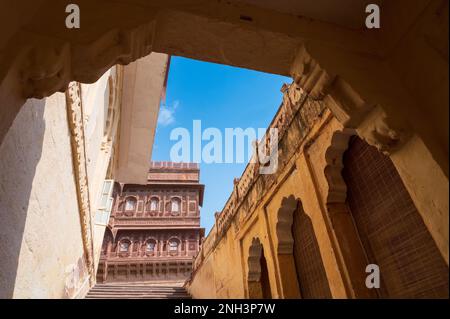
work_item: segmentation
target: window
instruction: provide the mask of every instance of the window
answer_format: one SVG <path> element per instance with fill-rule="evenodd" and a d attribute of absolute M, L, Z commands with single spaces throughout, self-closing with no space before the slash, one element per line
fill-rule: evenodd
<path fill-rule="evenodd" d="M 114 184 L 114 180 L 105 180 L 103 186 L 97 206 L 97 210 L 95 214 L 95 218 L 94 219 L 96 224 L 106 226 L 108 223 L 113 204 L 112 191 Z"/>
<path fill-rule="evenodd" d="M 158 198 L 152 198 L 150 202 L 150 211 L 157 211 L 159 206 L 159 202 Z"/>
<path fill-rule="evenodd" d="M 169 251 L 172 252 L 177 252 L 178 250 L 178 241 L 174 240 L 171 240 L 169 243 Z"/>
<path fill-rule="evenodd" d="M 135 210 L 136 206 L 136 199 L 132 197 L 128 197 L 126 200 L 125 205 L 125 210 L 128 211 Z"/>
<path fill-rule="evenodd" d="M 156 246 L 154 241 L 149 241 L 148 243 L 147 241 L 146 247 L 146 251 L 152 253 L 155 251 L 155 246 Z"/>
<path fill-rule="evenodd" d="M 129 242 L 125 241 L 124 241 L 120 243 L 119 246 L 119 252 L 128 252 L 129 246 L 130 246 Z"/>
<path fill-rule="evenodd" d="M 172 214 L 178 214 L 180 211 L 181 207 L 181 203 L 180 199 L 176 198 L 173 198 L 171 202 L 171 210 Z"/>

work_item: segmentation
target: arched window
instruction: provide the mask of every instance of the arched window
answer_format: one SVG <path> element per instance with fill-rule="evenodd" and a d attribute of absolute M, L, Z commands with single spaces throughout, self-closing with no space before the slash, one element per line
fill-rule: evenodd
<path fill-rule="evenodd" d="M 119 252 L 128 252 L 130 246 L 130 242 L 125 240 L 126 241 L 121 241 L 119 244 Z"/>
<path fill-rule="evenodd" d="M 136 209 L 136 199 L 133 197 L 127 197 L 125 203 L 125 211 L 132 211 Z"/>
<path fill-rule="evenodd" d="M 169 252 L 176 252 L 178 251 L 178 247 L 179 243 L 177 240 L 173 239 L 169 241 Z"/>
<path fill-rule="evenodd" d="M 159 199 L 155 197 L 153 198 L 151 198 L 150 203 L 150 211 L 158 211 L 159 209 Z"/>
<path fill-rule="evenodd" d="M 146 246 L 145 248 L 146 252 L 150 253 L 154 253 L 156 248 L 156 242 L 152 240 L 148 240 L 150 241 L 147 241 Z"/>
<path fill-rule="evenodd" d="M 181 207 L 181 200 L 178 198 L 173 198 L 171 201 L 171 213 L 175 215 L 180 213 Z"/>

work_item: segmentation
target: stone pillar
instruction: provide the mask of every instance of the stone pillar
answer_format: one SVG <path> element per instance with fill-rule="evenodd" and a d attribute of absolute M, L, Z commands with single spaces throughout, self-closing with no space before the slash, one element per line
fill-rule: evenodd
<path fill-rule="evenodd" d="M 107 258 L 109 258 L 111 249 L 112 243 L 111 241 L 108 241 L 106 250 L 105 254 Z"/>

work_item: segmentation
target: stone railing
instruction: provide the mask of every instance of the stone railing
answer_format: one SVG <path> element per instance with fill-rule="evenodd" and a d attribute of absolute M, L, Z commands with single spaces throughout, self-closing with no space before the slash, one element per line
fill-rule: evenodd
<path fill-rule="evenodd" d="M 201 248 L 194 261 L 193 274 L 200 267 L 203 261 L 216 246 L 232 223 L 237 232 L 264 194 L 274 183 L 279 173 L 283 171 L 286 164 L 295 154 L 315 123 L 320 119 L 325 109 L 324 103 L 308 97 L 307 93 L 294 83 L 290 85 L 284 85 L 281 90 L 284 94 L 282 103 L 264 136 L 258 143 L 258 147 L 270 146 L 270 129 L 278 129 L 278 170 L 273 174 L 259 174 L 260 165 L 255 153 L 240 178 L 234 180 L 234 188 L 222 211 L 215 214 L 216 222 L 208 235 L 204 240 Z"/>
<path fill-rule="evenodd" d="M 199 164 L 197 163 L 186 163 L 182 162 L 180 163 L 176 162 L 158 161 L 152 161 L 150 164 L 150 169 L 190 169 L 199 170 Z"/>

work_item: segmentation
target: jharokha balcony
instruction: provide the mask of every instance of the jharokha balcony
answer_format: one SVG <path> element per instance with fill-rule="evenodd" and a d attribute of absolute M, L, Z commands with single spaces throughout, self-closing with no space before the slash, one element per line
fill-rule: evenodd
<path fill-rule="evenodd" d="M 191 274 L 193 261 L 199 250 L 204 234 L 204 228 L 200 228 L 200 211 L 198 207 L 202 205 L 204 185 L 199 183 L 199 168 L 197 164 L 187 163 L 151 162 L 148 176 L 147 184 L 122 184 L 116 183 L 113 196 L 114 200 L 102 247 L 97 275 L 97 282 L 104 282 L 146 280 L 184 280 Z"/>

